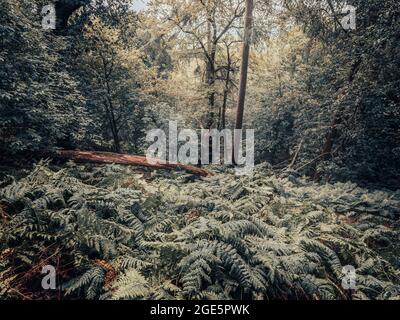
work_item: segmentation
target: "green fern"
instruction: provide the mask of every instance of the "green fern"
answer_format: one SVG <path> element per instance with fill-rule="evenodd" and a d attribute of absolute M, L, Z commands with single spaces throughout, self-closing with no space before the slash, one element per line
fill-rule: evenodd
<path fill-rule="evenodd" d="M 151 292 L 150 287 L 148 283 L 144 277 L 135 269 L 127 269 L 124 273 L 119 276 L 115 282 L 112 287 L 112 294 L 111 299 L 116 300 L 124 300 L 141 299 L 145 298 L 149 296 Z"/>
<path fill-rule="evenodd" d="M 17 267 L 30 270 L 49 248 L 58 255 L 68 271 L 64 276 L 70 280 L 64 285 L 66 297 L 93 299 L 347 299 L 351 295 L 341 287 L 343 265 L 354 265 L 357 275 L 357 289 L 351 292 L 352 299 L 399 299 L 400 271 L 396 252 L 400 252 L 398 237 L 400 226 L 397 220 L 400 198 L 396 193 L 367 191 L 350 184 L 320 185 L 297 179 L 296 183 L 265 173 L 263 167 L 256 168 L 254 176 L 237 178 L 228 170 L 206 179 L 178 178 L 180 174 L 161 171 L 153 175 L 152 183 L 141 180 L 131 168 L 113 165 L 101 166 L 68 164 L 61 169 L 51 168 L 47 162 L 41 162 L 26 176 L 18 180 L 7 179 L 0 190 L 0 209 L 5 222 L 0 223 L 0 253 L 4 250 L 13 250 L 13 259 L 1 261 L 0 276 L 7 279 L 13 279 L 12 271 Z M 1 294 L 6 298 L 12 297 L 6 281 L 0 281 Z M 34 287 L 29 289 L 40 293 L 40 288 Z M 96 259 L 102 260 L 101 266 L 95 263 Z"/>

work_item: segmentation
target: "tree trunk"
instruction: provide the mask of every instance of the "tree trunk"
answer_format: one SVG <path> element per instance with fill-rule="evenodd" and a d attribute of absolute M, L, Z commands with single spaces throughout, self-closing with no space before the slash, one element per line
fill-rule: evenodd
<path fill-rule="evenodd" d="M 42 153 L 48 156 L 63 159 L 73 160 L 77 162 L 88 162 L 104 164 L 108 164 L 112 163 L 116 164 L 147 167 L 154 169 L 179 170 L 183 170 L 190 173 L 205 177 L 213 175 L 212 173 L 197 167 L 188 165 L 184 165 L 176 163 L 168 162 L 167 163 L 155 160 L 149 163 L 147 157 L 124 154 L 120 154 L 107 152 L 99 152 L 85 151 L 59 150 L 54 153 Z"/>
<path fill-rule="evenodd" d="M 206 59 L 206 76 L 207 92 L 208 106 L 209 108 L 207 118 L 206 128 L 211 129 L 214 125 L 215 119 L 215 88 L 214 88 L 216 80 L 216 53 L 217 49 L 216 30 L 214 26 L 211 21 L 207 21 L 207 48 L 208 56 Z M 209 1 L 207 5 L 210 5 Z"/>
<path fill-rule="evenodd" d="M 314 166 L 314 180 L 319 181 L 320 175 L 317 169 L 318 160 L 319 161 L 323 160 L 324 161 L 328 160 L 332 157 L 332 153 L 335 142 L 335 140 L 339 137 L 338 126 L 341 122 L 341 119 L 343 111 L 343 106 L 340 106 L 335 112 L 333 116 L 332 125 L 331 123 L 330 129 L 326 137 L 324 145 L 322 150 L 321 155 L 315 163 Z M 348 83 L 349 85 L 354 81 L 362 63 L 362 58 L 358 58 L 353 64 L 349 73 L 348 78 Z M 343 96 L 347 95 L 346 89 L 340 89 L 337 94 Z"/>
<path fill-rule="evenodd" d="M 103 65 L 104 81 L 106 92 L 106 106 L 107 116 L 109 120 L 110 124 L 110 128 L 112 133 L 114 144 L 114 150 L 117 154 L 121 152 L 121 147 L 119 135 L 119 131 L 115 115 L 113 101 L 112 102 L 111 89 L 109 80 L 109 76 L 111 72 L 107 70 L 107 63 L 103 56 L 102 59 Z"/>
<path fill-rule="evenodd" d="M 253 0 L 246 0 L 245 24 L 244 35 L 244 39 L 242 53 L 241 73 L 240 77 L 239 92 L 237 108 L 236 122 L 235 129 L 242 129 L 243 125 L 244 109 L 246 93 L 249 60 L 250 48 L 252 39 L 253 23 Z M 237 137 L 235 136 L 233 157 L 234 163 L 238 159 L 241 137 Z"/>
<path fill-rule="evenodd" d="M 223 129 L 222 130 L 226 128 L 226 113 L 228 98 L 229 93 L 229 89 L 231 78 L 232 64 L 232 60 L 231 58 L 229 45 L 227 45 L 227 72 L 225 81 L 225 85 L 223 97 L 223 102 L 221 110 L 221 116 L 220 129 Z"/>
<path fill-rule="evenodd" d="M 211 61 L 208 61 L 207 68 L 207 79 L 208 93 L 209 115 L 209 120 L 207 126 L 208 129 L 211 129 L 214 124 L 215 120 L 214 118 L 215 116 L 215 97 L 216 93 L 215 93 L 216 71 L 216 44 L 213 43 L 211 46 L 211 54 L 210 52 Z"/>

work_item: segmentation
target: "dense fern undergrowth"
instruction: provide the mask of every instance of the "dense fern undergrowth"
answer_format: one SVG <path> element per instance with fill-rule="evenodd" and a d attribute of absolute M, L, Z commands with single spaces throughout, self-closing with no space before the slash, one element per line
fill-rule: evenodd
<path fill-rule="evenodd" d="M 3 173 L 0 183 L 0 299 L 275 299 L 400 299 L 399 223 L 400 213 L 400 191 L 368 191 L 350 183 L 343 183 L 318 185 L 296 177 L 280 178 L 270 172 L 266 166 L 258 166 L 253 176 L 239 177 L 228 169 L 208 178 L 201 178 L 176 172 L 150 172 L 133 168 L 111 165 L 104 166 L 68 164 L 61 168 L 42 162 L 18 179 Z M 45 292 L 41 287 L 41 270 L 44 265 L 55 265 L 59 290 Z M 342 288 L 342 267 L 350 264 L 356 268 L 357 289 L 349 291 Z"/>

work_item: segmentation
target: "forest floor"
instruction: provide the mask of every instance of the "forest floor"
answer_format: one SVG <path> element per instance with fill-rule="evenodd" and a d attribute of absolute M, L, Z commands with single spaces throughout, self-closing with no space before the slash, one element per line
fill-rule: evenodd
<path fill-rule="evenodd" d="M 216 174 L 210 177 L 201 177 L 192 174 L 117 165 L 80 165 L 70 162 L 61 168 L 42 161 L 33 170 L 11 174 L 3 173 L 0 178 L 0 298 L 36 299 L 41 298 L 54 299 L 61 296 L 46 292 L 40 288 L 41 266 L 54 264 L 59 274 L 58 281 L 62 282 L 62 298 L 119 299 L 400 299 L 400 191 L 363 189 L 352 183 L 320 184 L 309 182 L 305 178 L 279 177 L 265 165 L 258 166 L 253 176 L 236 177 L 233 170 L 213 168 Z"/>

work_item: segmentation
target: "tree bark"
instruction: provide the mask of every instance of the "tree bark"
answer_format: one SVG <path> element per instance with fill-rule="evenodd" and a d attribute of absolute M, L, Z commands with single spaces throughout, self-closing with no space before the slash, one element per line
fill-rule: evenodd
<path fill-rule="evenodd" d="M 341 119 L 343 111 L 343 106 L 340 106 L 334 113 L 332 123 L 329 131 L 326 136 L 325 142 L 322 150 L 321 155 L 315 163 L 314 170 L 314 180 L 318 180 L 320 177 L 320 175 L 316 168 L 317 165 L 320 160 L 326 161 L 332 158 L 333 153 L 333 149 L 335 142 L 335 140 L 339 137 L 338 126 L 341 122 Z M 348 78 L 348 86 L 354 81 L 362 63 L 362 58 L 358 58 L 353 64 L 349 73 Z M 337 95 L 341 95 L 343 96 L 347 95 L 347 90 L 342 88 L 337 93 Z"/>
<path fill-rule="evenodd" d="M 101 54 L 102 58 L 104 78 L 104 82 L 106 93 L 106 109 L 108 120 L 109 118 L 111 132 L 112 132 L 114 144 L 114 150 L 117 154 L 121 152 L 121 145 L 119 135 L 119 131 L 115 115 L 113 102 L 112 99 L 111 89 L 109 79 L 109 77 L 113 69 L 107 70 L 107 63 L 104 57 Z"/>
<path fill-rule="evenodd" d="M 157 169 L 178 170 L 183 170 L 189 173 L 205 177 L 214 175 L 212 173 L 197 167 L 188 165 L 184 165 L 176 163 L 166 162 L 168 163 L 154 161 L 154 163 L 149 163 L 147 157 L 133 155 L 112 153 L 108 152 L 80 151 L 68 150 L 59 150 L 49 156 L 55 158 L 71 160 L 78 162 L 87 162 L 104 164 L 108 164 L 112 163 L 117 164 L 135 166 L 141 166 L 151 168 L 157 170 Z"/>
<path fill-rule="evenodd" d="M 231 82 L 232 61 L 230 53 L 229 45 L 227 45 L 227 66 L 225 84 L 223 98 L 223 102 L 221 110 L 220 127 L 218 127 L 222 130 L 226 128 L 226 112 L 228 99 L 230 82 Z"/>
<path fill-rule="evenodd" d="M 242 129 L 243 125 L 244 109 L 245 102 L 248 72 L 249 59 L 250 49 L 252 39 L 253 25 L 253 9 L 254 7 L 253 0 L 246 0 L 245 24 L 244 35 L 244 39 L 242 53 L 241 73 L 240 77 L 239 92 L 237 108 L 236 122 L 235 129 Z M 233 158 L 235 163 L 238 157 L 240 147 L 241 137 L 237 137 L 235 136 Z"/>

